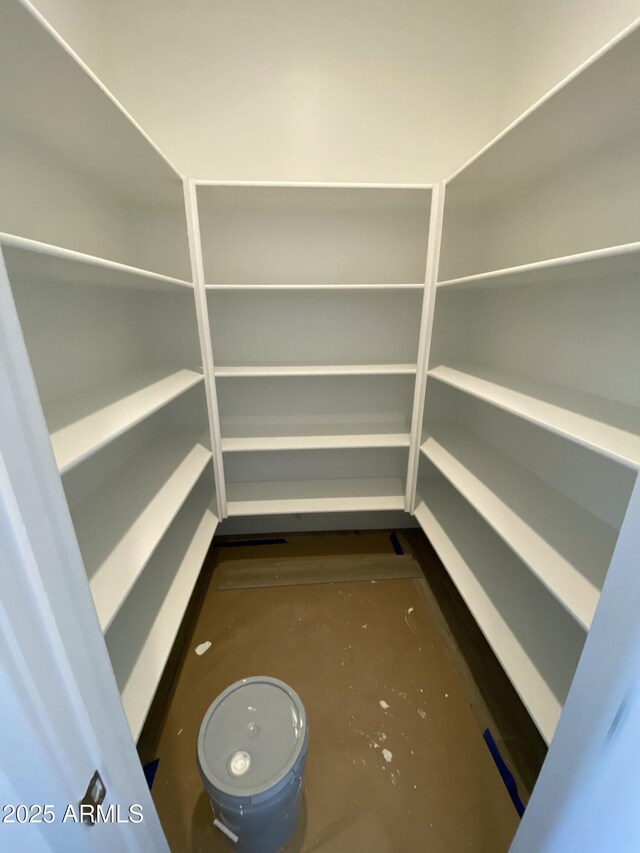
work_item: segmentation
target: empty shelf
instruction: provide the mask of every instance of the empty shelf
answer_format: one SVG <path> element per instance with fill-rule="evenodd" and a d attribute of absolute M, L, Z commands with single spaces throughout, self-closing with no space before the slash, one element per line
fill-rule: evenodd
<path fill-rule="evenodd" d="M 125 711 L 133 737 L 137 740 L 143 725 L 217 525 L 217 518 L 209 507 L 207 490 L 198 485 L 171 527 L 158 550 L 111 629 L 106 635 L 106 640 Z"/>
<path fill-rule="evenodd" d="M 514 286 L 532 286 L 550 284 L 558 285 L 575 281 L 587 282 L 600 281 L 605 288 L 613 281 L 631 278 L 637 279 L 640 274 L 640 242 L 628 244 L 552 259 L 439 282 L 437 287 L 448 290 Z"/>
<path fill-rule="evenodd" d="M 82 553 L 101 627 L 106 631 L 173 520 L 188 497 L 212 456 L 206 442 L 191 430 L 155 440 L 146 451 L 118 469 L 72 512 L 76 532 Z"/>
<path fill-rule="evenodd" d="M 508 457 L 451 424 L 443 424 L 429 429 L 430 434 L 422 447 L 422 452 L 544 584 L 583 628 L 589 629 L 617 538 L 617 531 L 603 521 Z"/>
<path fill-rule="evenodd" d="M 139 289 L 168 290 L 179 290 L 194 288 L 190 282 L 52 245 L 0 232 L 0 241 L 10 277 L 17 280 L 40 281 L 44 285 L 57 282 Z"/>
<path fill-rule="evenodd" d="M 56 462 L 62 474 L 203 380 L 202 374 L 187 368 L 175 371 L 148 371 L 115 380 L 103 386 L 52 400 L 44 405 L 45 412 Z"/>
<path fill-rule="evenodd" d="M 35 9 L 31 5 L 13 2 L 1 4 L 0 30 L 4 35 L 0 52 L 0 77 L 6 82 L 0 95 L 2 114 L 13 118 L 13 123 L 40 139 L 46 139 L 49 148 L 83 171 L 99 180 L 116 195 L 135 199 L 138 204 L 151 204 L 163 200 L 180 185 L 180 176 L 108 90 Z M 37 73 L 33 67 L 33 57 L 37 57 Z"/>
<path fill-rule="evenodd" d="M 474 365 L 441 365 L 429 370 L 429 376 L 475 397 L 514 414 L 615 460 L 636 468 L 640 467 L 640 408 L 550 383 Z"/>
<path fill-rule="evenodd" d="M 215 291 L 236 291 L 240 292 L 271 291 L 365 291 L 406 290 L 424 290 L 424 283 L 397 283 L 385 284 L 375 283 L 373 284 L 207 284 L 205 289 Z"/>
<path fill-rule="evenodd" d="M 216 366 L 215 371 L 216 376 L 223 378 L 294 376 L 333 376 L 368 375 L 405 375 L 416 374 L 416 364 L 373 364 L 319 365 L 264 365 L 250 366 L 246 365 L 230 366 Z"/>
<path fill-rule="evenodd" d="M 283 435 L 283 426 L 280 425 L 279 435 L 264 434 L 227 436 L 222 438 L 222 452 L 271 451 L 302 450 L 311 449 L 370 448 L 396 448 L 409 447 L 410 435 L 408 431 L 386 432 L 365 432 L 366 425 L 340 424 L 323 425 L 319 427 L 324 431 L 318 435 L 318 424 L 313 428 L 317 431 L 312 433 L 297 425 L 291 429 L 291 434 Z"/>
<path fill-rule="evenodd" d="M 574 674 L 586 635 L 577 624 L 458 494 L 444 481 L 428 479 L 420 484 L 420 502 L 415 515 L 531 715 L 548 744 L 553 735 Z"/>
<path fill-rule="evenodd" d="M 226 185 L 196 182 L 205 281 L 209 284 L 286 285 L 383 284 L 423 282 L 432 190 L 407 186 L 358 186 L 270 184 L 251 183 Z"/>
<path fill-rule="evenodd" d="M 385 478 L 358 480 L 328 480 L 240 483 L 227 483 L 228 516 L 275 515 L 284 514 L 392 510 L 404 510 L 404 486 L 400 479 Z"/>
<path fill-rule="evenodd" d="M 640 71 L 640 33 L 635 22 L 589 58 L 514 121 L 452 175 L 446 183 L 455 185 L 456 176 L 460 175 L 460 183 L 482 204 L 509 190 L 513 191 L 543 183 L 551 174 L 556 175 L 570 162 L 582 161 L 637 129 L 637 103 L 634 89 L 625 83 L 636 80 Z"/>

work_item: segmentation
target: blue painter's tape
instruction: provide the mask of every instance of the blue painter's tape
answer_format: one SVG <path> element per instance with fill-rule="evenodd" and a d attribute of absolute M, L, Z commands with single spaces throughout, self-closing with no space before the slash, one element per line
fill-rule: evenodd
<path fill-rule="evenodd" d="M 158 767 L 159 763 L 159 759 L 156 759 L 143 766 L 143 771 L 145 775 L 149 789 L 151 790 L 154 782 Z"/>
<path fill-rule="evenodd" d="M 269 539 L 255 539 L 224 542 L 217 542 L 213 545 L 218 548 L 231 548 L 257 546 L 283 544 L 287 544 L 287 540 L 284 538 L 273 538 Z"/>
<path fill-rule="evenodd" d="M 519 797 L 516 781 L 506 765 L 493 738 L 488 728 L 484 731 L 483 736 L 499 772 L 515 807 L 520 817 L 524 815 L 525 807 Z"/>
<path fill-rule="evenodd" d="M 390 534 L 390 539 L 396 555 L 404 555 L 404 551 L 401 544 L 395 531 Z"/>

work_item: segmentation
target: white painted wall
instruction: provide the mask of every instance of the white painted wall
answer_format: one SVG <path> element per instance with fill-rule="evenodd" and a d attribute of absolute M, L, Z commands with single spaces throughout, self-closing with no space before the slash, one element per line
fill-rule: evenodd
<path fill-rule="evenodd" d="M 640 14 L 640 0 L 387 0 L 109 0 L 33 0 L 37 6 L 118 97 L 173 162 L 190 177 L 258 180 L 431 181 L 447 176 L 509 122 Z"/>
<path fill-rule="evenodd" d="M 503 57 L 503 84 L 499 88 L 498 119 L 501 126 L 507 125 L 610 40 L 640 16 L 640 0 L 505 0 L 505 13 L 503 19 L 503 35 L 500 47 Z"/>
<path fill-rule="evenodd" d="M 99 76 L 106 70 L 111 39 L 106 37 L 107 18 L 105 4 L 97 0 L 21 0 L 27 4 L 31 4 L 55 27 L 68 43 Z"/>

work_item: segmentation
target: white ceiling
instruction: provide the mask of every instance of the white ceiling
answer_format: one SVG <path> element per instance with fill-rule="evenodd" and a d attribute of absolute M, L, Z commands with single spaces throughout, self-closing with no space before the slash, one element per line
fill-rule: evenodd
<path fill-rule="evenodd" d="M 40 10 L 99 75 L 181 172 L 194 177 L 257 180 L 358 181 L 431 181 L 447 176 L 509 121 L 640 14 L 640 0 L 442 0 L 108 0 L 34 0 Z"/>

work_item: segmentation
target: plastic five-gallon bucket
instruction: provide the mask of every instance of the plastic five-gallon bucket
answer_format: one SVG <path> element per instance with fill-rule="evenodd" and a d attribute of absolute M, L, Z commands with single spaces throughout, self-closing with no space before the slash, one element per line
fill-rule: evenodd
<path fill-rule="evenodd" d="M 284 847 L 294 834 L 300 816 L 302 800 L 302 776 L 306 759 L 308 739 L 306 713 L 298 694 L 282 681 L 268 677 L 252 677 L 234 683 L 218 696 L 205 714 L 198 736 L 197 757 L 201 776 L 212 805 L 216 826 L 228 836 L 238 853 L 276 853 Z"/>

